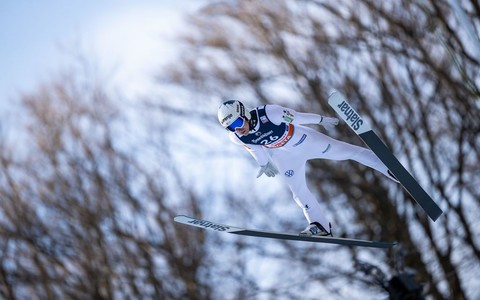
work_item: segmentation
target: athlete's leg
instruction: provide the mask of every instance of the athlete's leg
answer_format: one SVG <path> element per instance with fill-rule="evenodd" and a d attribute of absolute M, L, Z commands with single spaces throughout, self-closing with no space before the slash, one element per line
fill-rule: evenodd
<path fill-rule="evenodd" d="M 335 160 L 346 160 L 351 159 L 380 172 L 389 178 L 395 181 L 397 181 L 388 174 L 388 169 L 378 157 L 369 149 L 343 142 L 332 138 L 309 128 L 306 129 L 307 137 L 305 141 L 298 150 L 303 152 L 310 159 L 317 158 Z"/>
<path fill-rule="evenodd" d="M 307 186 L 305 175 L 305 165 L 306 161 L 298 159 L 295 159 L 295 155 L 286 157 L 285 153 L 279 153 L 279 155 L 273 155 L 272 158 L 276 164 L 279 170 L 279 174 L 288 185 L 292 193 L 293 198 L 297 205 L 302 208 L 304 214 L 309 223 L 318 222 L 325 228 L 329 228 L 328 223 L 323 213 L 323 210 L 315 197 Z"/>
<path fill-rule="evenodd" d="M 380 172 L 389 178 L 395 181 L 388 173 L 388 169 L 383 163 L 375 154 L 372 150 L 332 139 L 334 141 L 332 144 L 332 150 L 326 158 L 333 160 L 341 160 L 350 159 L 358 162 L 364 165 L 374 169 Z"/>

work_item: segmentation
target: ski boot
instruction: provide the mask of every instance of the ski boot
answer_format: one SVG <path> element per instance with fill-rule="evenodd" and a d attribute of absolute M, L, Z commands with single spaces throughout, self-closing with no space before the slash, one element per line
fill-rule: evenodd
<path fill-rule="evenodd" d="M 313 222 L 302 231 L 300 233 L 301 236 L 332 236 L 331 232 L 328 232 L 320 223 L 316 222 Z"/>

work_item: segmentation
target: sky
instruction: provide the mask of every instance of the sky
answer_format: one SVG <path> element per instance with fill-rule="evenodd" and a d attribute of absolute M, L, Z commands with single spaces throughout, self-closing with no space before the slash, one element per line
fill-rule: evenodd
<path fill-rule="evenodd" d="M 53 0 L 32 1 L 24 0 L 5 0 L 0 3 L 0 117 L 20 93 L 31 91 L 42 82 L 46 82 L 72 59 L 72 53 L 79 49 L 82 53 L 94 58 L 102 70 L 112 70 L 116 77 L 115 79 L 122 87 L 126 93 L 137 93 L 143 89 L 161 63 L 167 61 L 175 51 L 174 36 L 182 26 L 183 18 L 186 12 L 194 11 L 204 1 L 178 0 L 173 1 L 163 0 L 82 0 L 71 0 L 67 1 Z"/>

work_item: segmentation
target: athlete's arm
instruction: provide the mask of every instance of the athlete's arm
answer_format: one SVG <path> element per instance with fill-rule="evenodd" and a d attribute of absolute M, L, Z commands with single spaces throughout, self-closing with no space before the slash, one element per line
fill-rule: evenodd
<path fill-rule="evenodd" d="M 240 145 L 243 145 L 244 147 L 252 156 L 259 165 L 260 166 L 266 166 L 269 161 L 269 157 L 267 153 L 265 151 L 264 147 L 260 145 L 247 145 L 242 142 L 234 133 L 229 133 L 229 137 L 233 143 Z"/>
<path fill-rule="evenodd" d="M 271 122 L 276 124 L 285 123 L 291 123 L 295 125 L 312 124 L 318 124 L 323 125 L 326 127 L 332 127 L 338 125 L 338 119 L 336 118 L 326 117 L 318 114 L 298 112 L 292 109 L 284 107 L 277 105 L 266 105 L 265 109 L 267 115 Z"/>
<path fill-rule="evenodd" d="M 271 122 L 276 124 L 285 123 L 291 123 L 295 125 L 308 124 L 319 124 L 322 119 L 321 115 L 310 113 L 304 113 L 298 112 L 292 109 L 284 107 L 277 105 L 267 105 L 265 108 L 267 115 Z"/>

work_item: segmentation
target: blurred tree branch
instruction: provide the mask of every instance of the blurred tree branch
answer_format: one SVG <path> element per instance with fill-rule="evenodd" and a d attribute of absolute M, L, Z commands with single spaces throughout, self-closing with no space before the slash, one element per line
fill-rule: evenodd
<path fill-rule="evenodd" d="M 387 143 L 432 195 L 446 210 L 445 216 L 434 224 L 429 222 L 406 193 L 356 164 L 313 161 L 310 177 L 319 194 L 337 220 L 342 220 L 342 227 L 360 226 L 356 233 L 372 239 L 398 239 L 411 250 L 407 262 L 419 272 L 419 278 L 429 286 L 428 293 L 436 298 L 451 297 L 467 298 L 476 295 L 473 288 L 465 284 L 465 265 L 456 263 L 455 258 L 460 256 L 478 266 L 478 250 L 476 236 L 478 222 L 474 216 L 479 213 L 479 189 L 465 183 L 466 178 L 478 183 L 479 134 L 478 75 L 479 63 L 472 55 L 461 29 L 446 1 L 390 1 L 365 0 L 332 2 L 322 1 L 225 1 L 209 5 L 191 19 L 196 30 L 182 40 L 189 49 L 181 54 L 184 63 L 177 64 L 168 76 L 176 83 L 202 93 L 225 98 L 240 98 L 256 105 L 274 102 L 302 110 L 313 107 L 320 113 L 329 111 L 325 98 L 331 86 L 344 91 Z M 473 1 L 463 1 L 464 8 L 474 24 L 479 22 L 478 4 Z M 348 220 L 341 212 L 346 209 L 336 204 L 342 194 L 350 200 L 345 204 L 355 210 Z M 343 126 L 334 136 L 356 143 L 356 137 Z M 440 282 L 447 282 L 448 288 L 442 289 Z M 480 270 L 474 267 L 471 274 L 479 274 Z M 193 66 L 201 63 L 202 69 Z M 305 272 L 311 271 L 307 265 Z"/>

